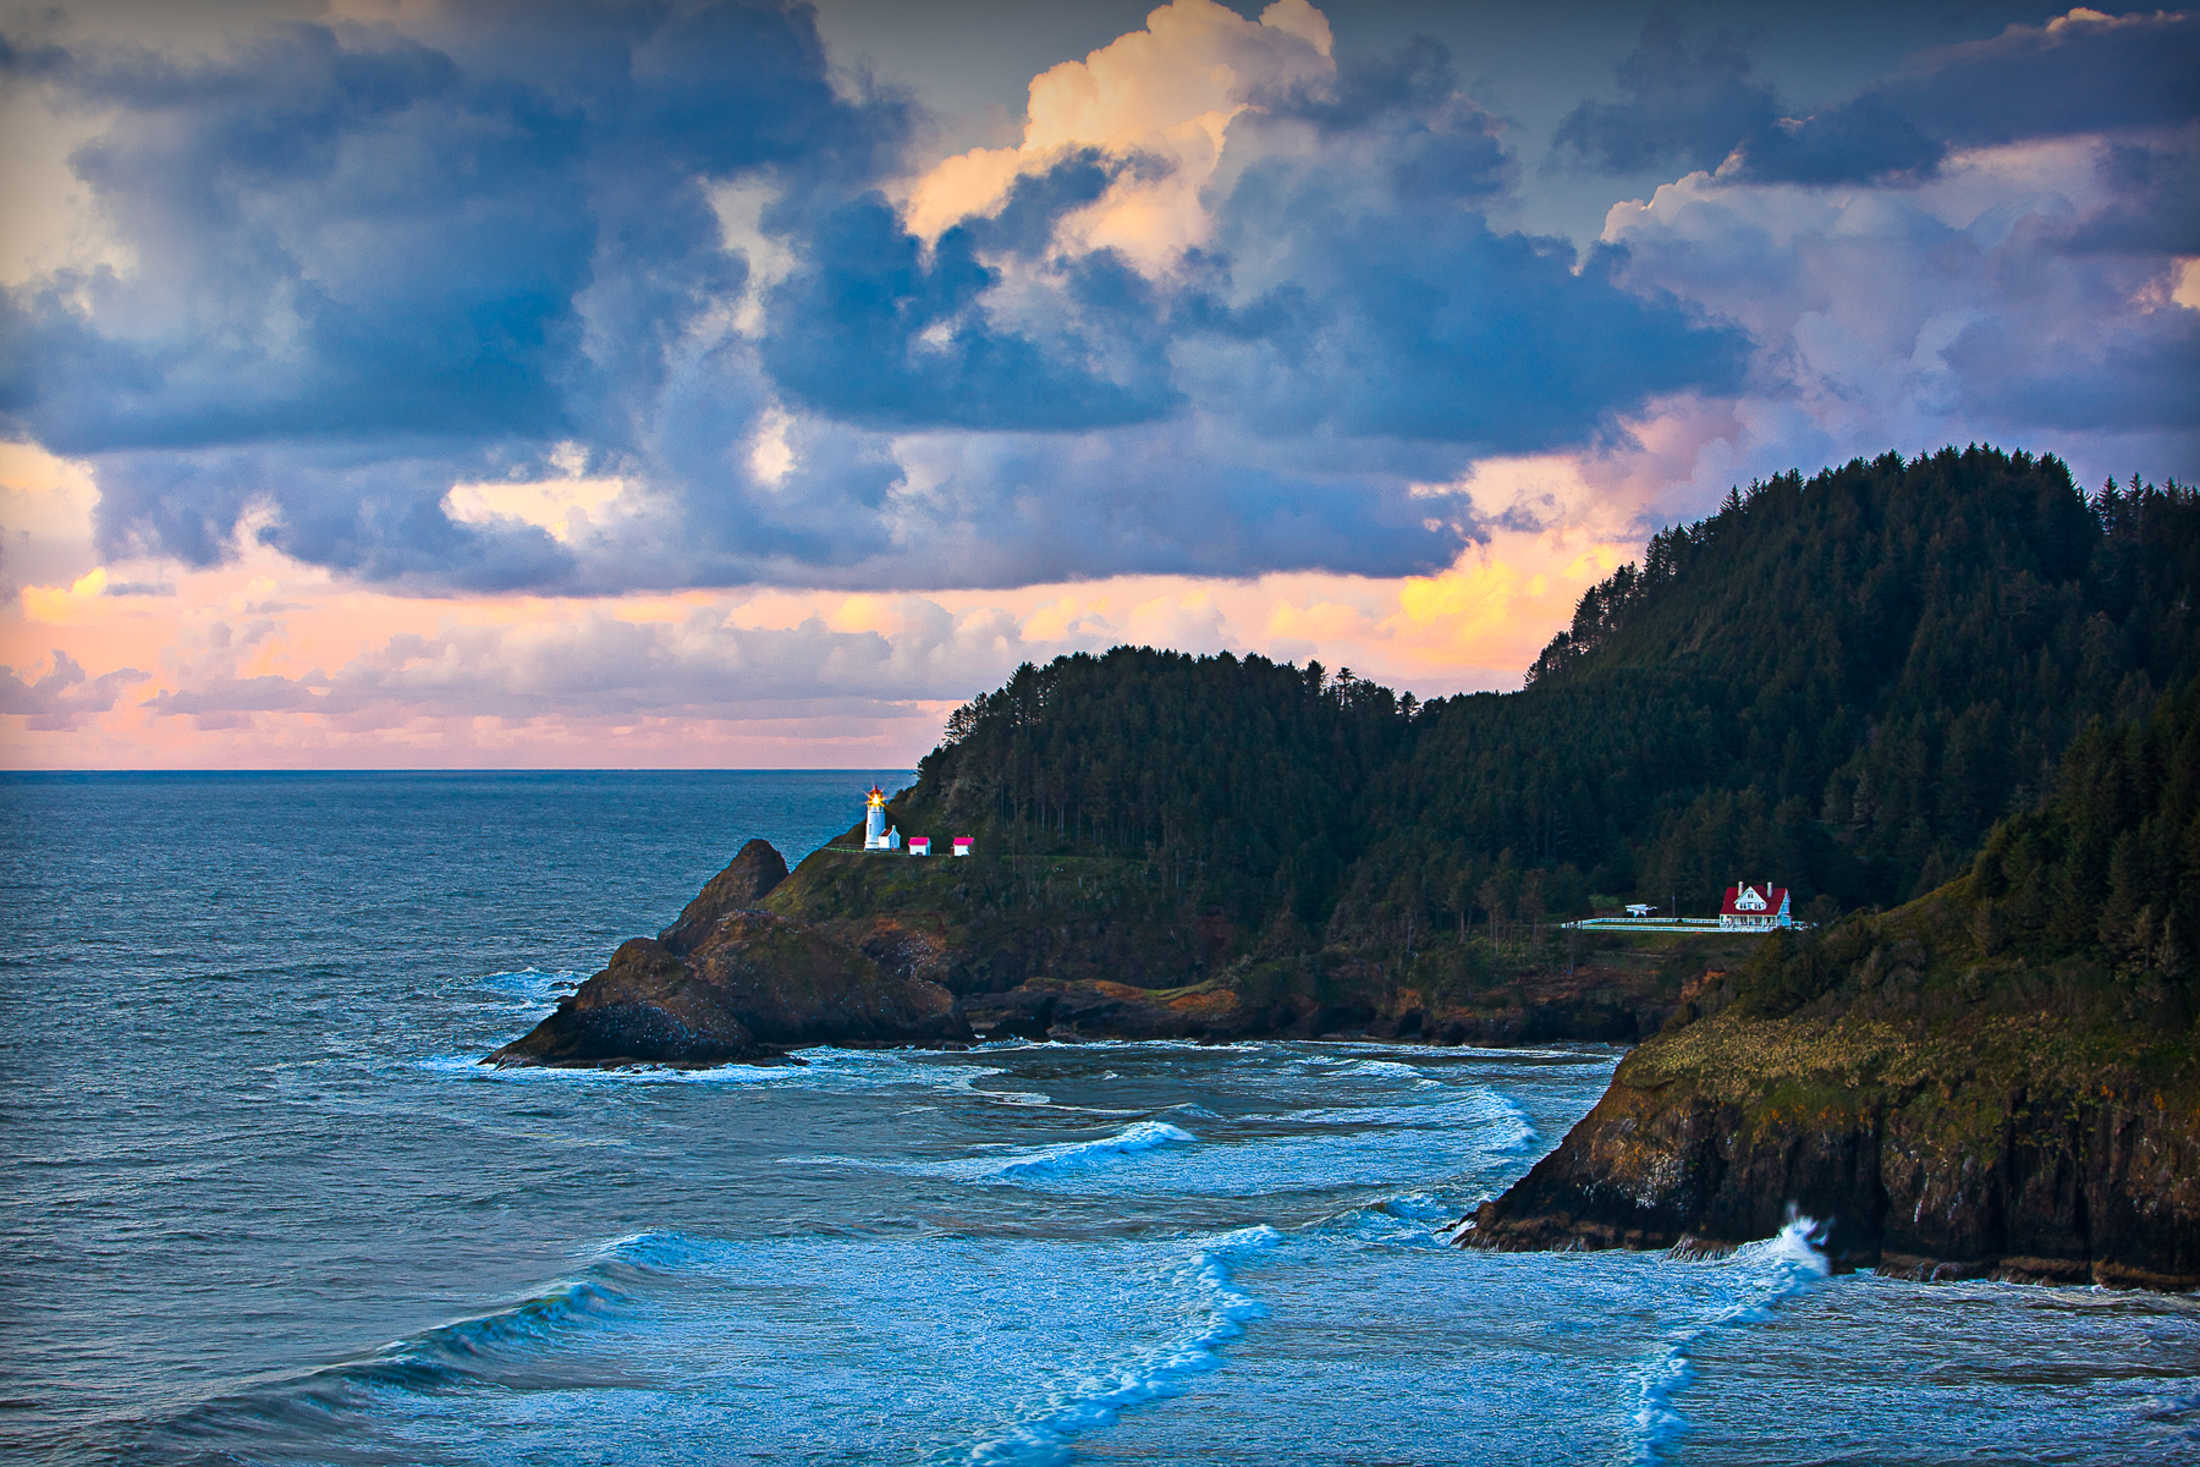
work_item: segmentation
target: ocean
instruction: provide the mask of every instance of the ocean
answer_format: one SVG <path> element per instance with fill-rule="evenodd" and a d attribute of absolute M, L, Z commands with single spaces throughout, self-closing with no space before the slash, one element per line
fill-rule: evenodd
<path fill-rule="evenodd" d="M 1341 1043 L 990 1045 L 959 1053 L 814 1051 L 809 1066 L 603 1073 L 483 1070 L 478 1057 L 529 1027 L 629 935 L 657 931 L 746 838 L 762 834 L 793 860 L 859 819 L 861 790 L 907 772 L 4 776 L 0 795 L 0 1461 L 134 1464 L 1325 1463 L 2200 1463 L 2200 1297 L 1828 1275 L 1805 1221 L 1719 1260 L 1636 1254 L 1482 1255 L 1445 1246 L 1447 1225 L 1530 1167 L 1597 1099 L 1620 1052 L 1586 1044 L 1502 1051 Z"/>

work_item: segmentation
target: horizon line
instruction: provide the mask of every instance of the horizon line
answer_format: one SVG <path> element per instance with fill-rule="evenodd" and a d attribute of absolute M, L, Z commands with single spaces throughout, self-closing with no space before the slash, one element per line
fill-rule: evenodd
<path fill-rule="evenodd" d="M 254 767 L 181 766 L 166 767 L 0 768 L 0 777 L 59 775 L 310 775 L 488 774 L 731 773 L 844 773 L 853 774 L 903 770 L 914 773 L 915 765 L 873 764 L 850 766 L 701 766 L 673 765 L 623 766 L 518 766 Z"/>

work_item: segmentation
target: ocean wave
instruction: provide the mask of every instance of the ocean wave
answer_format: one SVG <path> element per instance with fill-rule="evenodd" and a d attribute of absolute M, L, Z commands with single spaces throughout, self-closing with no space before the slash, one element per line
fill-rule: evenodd
<path fill-rule="evenodd" d="M 1073 1110 L 1082 1110 L 1087 1108 L 1057 1104 L 1052 1096 L 1043 1091 L 1003 1090 L 972 1086 L 969 1092 L 977 1098 L 994 1103 L 1013 1107 Z"/>
<path fill-rule="evenodd" d="M 1015 1182 L 1088 1173 L 1136 1155 L 1161 1148 L 1196 1143 L 1197 1136 L 1167 1122 L 1145 1120 L 1133 1124 L 1110 1136 L 1037 1148 L 1012 1159 L 989 1164 L 985 1171 L 995 1180 Z"/>
<path fill-rule="evenodd" d="M 1456 1177 L 1464 1184 L 1486 1184 L 1537 1143 L 1537 1134 L 1519 1105 L 1493 1089 L 1474 1087 L 1446 1098 L 1398 1105 L 1214 1118 L 1197 1135 L 1171 1122 L 1194 1118 L 1185 1108 L 1172 1107 L 1108 1134 L 1036 1146 L 982 1148 L 974 1154 L 922 1159 L 797 1154 L 781 1158 L 788 1163 L 853 1167 L 943 1178 L 984 1186 L 1017 1186 L 1054 1191 L 1138 1195 L 1239 1196 L 1412 1185 Z"/>
<path fill-rule="evenodd" d="M 1326 1128 L 1441 1130 L 1489 1128 L 1503 1135 L 1490 1138 L 1499 1148 L 1513 1148 L 1533 1141 L 1536 1134 L 1523 1109 L 1509 1097 L 1490 1086 L 1452 1087 L 1452 1094 L 1442 1099 L 1414 1100 L 1374 1106 L 1324 1106 L 1306 1107 L 1271 1115 L 1249 1116 L 1244 1119 Z"/>
<path fill-rule="evenodd" d="M 1404 1081 L 1419 1087 L 1432 1087 L 1441 1083 L 1410 1063 L 1391 1059 L 1361 1059 L 1343 1062 L 1340 1073 L 1361 1077 Z"/>
<path fill-rule="evenodd" d="M 1443 1249 L 1450 1247 L 1450 1230 L 1462 1211 L 1460 1199 L 1437 1191 L 1416 1190 L 1350 1208 L 1321 1221 L 1309 1231 L 1312 1236 L 1386 1248 Z"/>
<path fill-rule="evenodd" d="M 523 969 L 486 975 L 478 980 L 478 986 L 498 995 L 513 1007 L 530 1010 L 554 1008 L 559 1000 L 578 986 L 587 975 L 576 970 L 543 970 L 530 966 Z"/>
<path fill-rule="evenodd" d="M 982 1080 L 1006 1073 L 998 1067 L 972 1064 L 923 1051 L 863 1050 L 821 1047 L 799 1051 L 795 1062 L 771 1064 L 732 1063 L 705 1068 L 640 1065 L 612 1069 L 541 1066 L 498 1067 L 483 1063 L 479 1055 L 436 1055 L 416 1061 L 416 1067 L 455 1078 L 487 1082 L 581 1086 L 688 1085 L 785 1088 L 845 1092 L 900 1088 L 936 1092 L 971 1092 Z M 1000 1099 L 1001 1092 L 977 1092 L 990 1099 Z"/>
<path fill-rule="evenodd" d="M 1732 1280 L 1729 1296 L 1706 1316 L 1665 1334 L 1659 1354 L 1649 1363 L 1641 1377 L 1637 1408 L 1632 1419 L 1637 1432 L 1634 1462 L 1649 1467 L 1664 1461 L 1688 1427 L 1675 1399 L 1695 1380 L 1691 1349 L 1697 1341 L 1713 1331 L 1765 1320 L 1778 1303 L 1829 1276 L 1830 1263 L 1820 1248 L 1824 1224 L 1812 1219 L 1796 1216 L 1774 1237 L 1745 1245 L 1722 1258 L 1693 1265 L 1727 1272 Z"/>
<path fill-rule="evenodd" d="M 1455 1045 L 1385 1040 L 1291 1040 L 1293 1047 L 1391 1058 L 1403 1056 L 1427 1060 L 1495 1059 L 1511 1061 L 1524 1059 L 1565 1060 L 1614 1064 L 1626 1052 L 1627 1046 L 1596 1042 L 1572 1042 L 1534 1047 Z"/>
<path fill-rule="evenodd" d="M 633 1301 L 605 1278 L 585 1275 L 551 1282 L 531 1295 L 496 1309 L 455 1319 L 394 1340 L 372 1351 L 206 1399 L 147 1427 L 155 1437 L 177 1436 L 200 1442 L 230 1438 L 256 1440 L 287 1425 L 318 1431 L 333 1419 L 369 1409 L 389 1392 L 426 1396 L 491 1382 L 505 1384 L 532 1377 L 542 1356 L 571 1337 L 619 1318 Z"/>
<path fill-rule="evenodd" d="M 1123 1410 L 1183 1393 L 1191 1378 L 1216 1370 L 1226 1363 L 1222 1350 L 1269 1310 L 1237 1284 L 1231 1264 L 1243 1255 L 1272 1250 L 1283 1237 L 1275 1228 L 1259 1224 L 1206 1239 L 1176 1272 L 1171 1282 L 1187 1296 L 1185 1331 L 1159 1353 L 1133 1363 L 1091 1374 L 1042 1405 L 1037 1413 L 1006 1432 L 972 1446 L 960 1459 L 972 1467 L 1055 1467 L 1070 1461 L 1075 1436 L 1112 1425 Z"/>
<path fill-rule="evenodd" d="M 786 1164 L 840 1166 L 947 1178 L 982 1184 L 1045 1184 L 1083 1179 L 1156 1151 L 1196 1143 L 1199 1137 L 1165 1122 L 1142 1120 L 1108 1136 L 1035 1147 L 998 1150 L 979 1155 L 930 1160 L 881 1159 L 829 1154 L 784 1156 L 778 1159 Z"/>

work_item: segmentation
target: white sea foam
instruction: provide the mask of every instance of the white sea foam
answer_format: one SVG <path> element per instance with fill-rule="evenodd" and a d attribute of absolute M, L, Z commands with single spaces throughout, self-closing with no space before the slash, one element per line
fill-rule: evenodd
<path fill-rule="evenodd" d="M 1362 1059 L 1345 1062 L 1340 1068 L 1340 1073 L 1361 1077 L 1405 1082 L 1418 1087 L 1432 1087 L 1442 1084 L 1410 1063 L 1389 1059 Z"/>
<path fill-rule="evenodd" d="M 1369 1106 L 1338 1106 L 1312 1107 L 1248 1118 L 1322 1128 L 1476 1130 L 1484 1133 L 1476 1138 L 1483 1144 L 1510 1148 L 1533 1140 L 1535 1133 L 1518 1103 L 1491 1087 L 1478 1085 L 1457 1090 L 1445 1098 Z"/>
<path fill-rule="evenodd" d="M 1242 1336 L 1247 1325 L 1267 1315 L 1267 1307 L 1237 1285 L 1231 1263 L 1244 1255 L 1273 1249 L 1283 1236 L 1273 1227 L 1261 1225 L 1239 1229 L 1204 1240 L 1174 1273 L 1171 1283 L 1187 1295 L 1185 1330 L 1160 1353 L 1125 1365 L 1107 1368 L 1076 1381 L 1072 1388 L 1041 1404 L 1039 1412 L 1005 1433 L 973 1445 L 962 1460 L 974 1467 L 1051 1467 L 1070 1461 L 1076 1435 L 1112 1425 L 1124 1409 L 1182 1393 L 1189 1379 L 1224 1366 L 1223 1347 Z"/>
<path fill-rule="evenodd" d="M 1143 1120 L 1107 1136 L 1035 1147 L 994 1149 L 978 1155 L 934 1160 L 881 1160 L 839 1155 L 793 1155 L 780 1158 L 784 1163 L 851 1167 L 947 1178 L 984 1184 L 1037 1185 L 1068 1182 L 1087 1177 L 1161 1149 L 1189 1145 L 1199 1140 L 1191 1133 L 1164 1122 Z"/>
<path fill-rule="evenodd" d="M 997 1067 L 956 1062 L 944 1063 L 934 1054 L 885 1050 L 851 1050 L 823 1047 L 798 1051 L 795 1062 L 770 1064 L 734 1063 L 695 1069 L 643 1064 L 613 1069 L 540 1066 L 496 1067 L 482 1063 L 479 1055 L 440 1055 L 417 1061 L 419 1068 L 458 1078 L 495 1082 L 585 1086 L 664 1085 L 761 1086 L 838 1092 L 901 1089 L 954 1093 L 972 1092 L 981 1080 L 1006 1073 Z M 1006 1092 L 977 1092 L 989 1099 L 1003 1100 Z M 1003 1101 L 1012 1104 L 1044 1103 L 1031 1100 Z"/>
<path fill-rule="evenodd" d="M 526 1010 L 550 1010 L 588 976 L 576 970 L 543 970 L 531 966 L 523 969 L 486 975 L 478 980 L 480 987 L 497 995 L 513 1007 Z"/>
<path fill-rule="evenodd" d="M 1596 1043 L 1576 1043 L 1538 1047 L 1516 1047 L 1456 1045 L 1379 1040 L 1293 1040 L 1293 1046 L 1315 1050 L 1318 1058 L 1332 1054 L 1414 1059 L 1576 1060 L 1585 1062 L 1616 1063 L 1628 1046 Z"/>
<path fill-rule="evenodd" d="M 1109 1165 L 1123 1158 L 1164 1147 L 1191 1144 L 1199 1140 L 1193 1134 L 1169 1123 L 1148 1120 L 1135 1123 L 1112 1136 L 1044 1147 L 992 1167 L 991 1176 L 1004 1181 L 1018 1181 L 1083 1173 Z"/>
<path fill-rule="evenodd" d="M 1350 1208 L 1325 1220 L 1312 1230 L 1312 1236 L 1348 1239 L 1356 1243 L 1387 1248 L 1439 1248 L 1449 1246 L 1462 1205 L 1458 1199 L 1439 1192 L 1420 1190 L 1397 1194 L 1366 1205 Z"/>
<path fill-rule="evenodd" d="M 1747 1245 L 1720 1259 L 1685 1265 L 1720 1270 L 1732 1279 L 1725 1299 L 1707 1315 L 1668 1332 L 1640 1377 L 1638 1403 L 1633 1419 L 1636 1430 L 1634 1461 L 1646 1467 L 1661 1463 L 1686 1431 L 1687 1423 L 1675 1400 L 1695 1379 L 1690 1348 L 1708 1332 L 1765 1320 L 1780 1301 L 1829 1276 L 1830 1263 L 1819 1247 L 1824 1225 L 1811 1218 L 1795 1217 L 1772 1238 Z"/>

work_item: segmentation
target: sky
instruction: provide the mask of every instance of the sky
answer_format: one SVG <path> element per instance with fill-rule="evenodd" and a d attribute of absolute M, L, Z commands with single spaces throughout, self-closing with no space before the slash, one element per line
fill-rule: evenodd
<path fill-rule="evenodd" d="M 1027 662 L 1123 642 L 1324 662 L 1426 697 L 1512 686 L 1589 585 L 1754 477 L 1977 441 L 2061 456 L 2081 484 L 2200 475 L 2200 16 L 2008 5 L 1221 3 L 596 0 L 0 0 L 0 768 L 885 767 L 914 763 L 953 708 Z"/>

